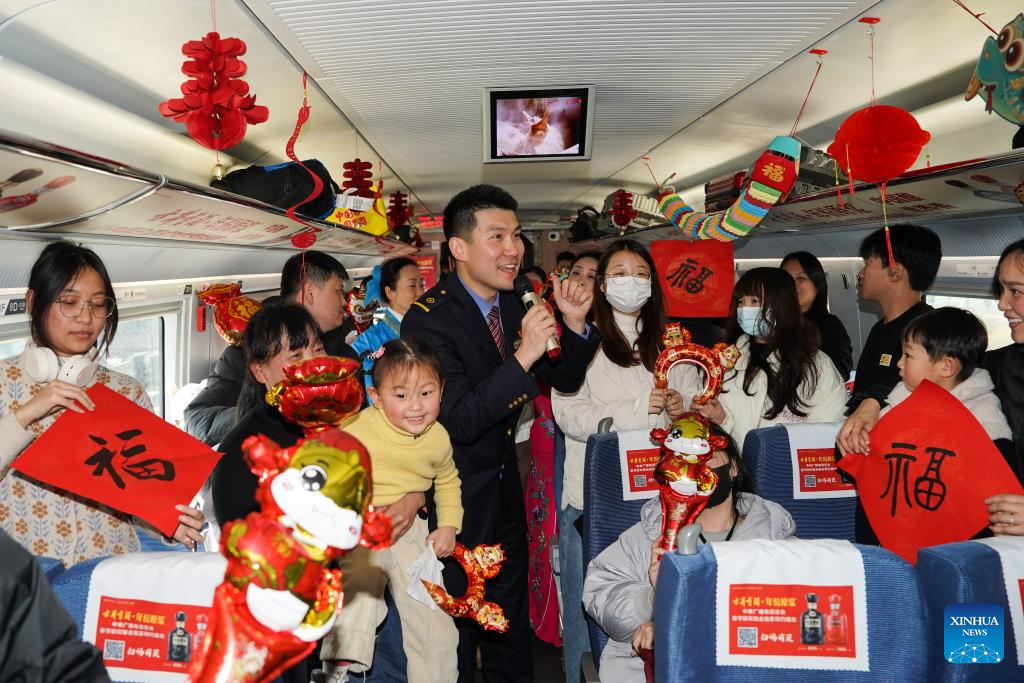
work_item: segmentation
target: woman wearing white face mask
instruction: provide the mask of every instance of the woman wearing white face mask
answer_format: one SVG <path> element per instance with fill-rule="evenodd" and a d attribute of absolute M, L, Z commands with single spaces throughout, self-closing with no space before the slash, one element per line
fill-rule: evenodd
<path fill-rule="evenodd" d="M 620 240 L 611 244 L 603 254 L 597 268 L 598 278 L 593 307 L 595 325 L 602 331 L 602 343 L 589 368 L 583 386 L 574 394 L 551 393 L 555 421 L 565 434 L 566 451 L 561 508 L 559 547 L 562 570 L 564 664 L 569 680 L 577 680 L 582 650 L 589 650 L 581 602 L 583 573 L 581 539 L 573 523 L 582 515 L 584 462 L 587 437 L 595 432 L 601 419 L 611 416 L 615 430 L 648 429 L 663 425 L 684 413 L 689 399 L 701 390 L 699 372 L 689 365 L 678 365 L 669 374 L 669 389 L 655 389 L 652 371 L 661 346 L 665 315 L 662 292 L 650 253 L 639 243 L 632 240 Z"/>
<path fill-rule="evenodd" d="M 847 395 L 843 381 L 831 360 L 820 350 L 817 329 L 803 319 L 793 278 L 781 268 L 755 268 L 745 273 L 735 285 L 732 314 L 725 331 L 726 342 L 736 344 L 742 354 L 734 369 L 726 374 L 721 395 L 703 406 L 692 405 L 692 409 L 719 424 L 732 436 L 741 450 L 748 430 L 786 422 L 826 422 L 843 419 Z"/>

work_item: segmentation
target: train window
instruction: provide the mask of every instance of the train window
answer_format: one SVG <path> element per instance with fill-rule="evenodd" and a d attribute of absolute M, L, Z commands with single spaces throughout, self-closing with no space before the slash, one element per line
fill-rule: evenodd
<path fill-rule="evenodd" d="M 164 363 L 165 352 L 164 345 L 164 316 L 157 315 L 119 321 L 117 332 L 104 364 L 112 370 L 123 373 L 135 378 L 143 385 L 153 404 L 154 412 L 160 416 L 164 415 L 165 380 Z"/>
<path fill-rule="evenodd" d="M 992 350 L 1012 344 L 1011 331 L 1004 314 L 998 310 L 997 301 L 991 298 L 983 297 L 937 295 L 928 294 L 925 301 L 935 308 L 947 306 L 968 310 L 978 317 L 986 327 L 989 339 L 988 349 Z"/>
<path fill-rule="evenodd" d="M 22 336 L 0 342 L 0 359 L 7 359 L 19 355 L 24 349 L 28 336 Z"/>

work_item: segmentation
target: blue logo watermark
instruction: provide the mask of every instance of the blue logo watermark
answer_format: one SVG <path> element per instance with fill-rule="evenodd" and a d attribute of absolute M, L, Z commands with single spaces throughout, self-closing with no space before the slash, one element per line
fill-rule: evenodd
<path fill-rule="evenodd" d="M 948 663 L 997 663 L 1002 661 L 1005 656 L 1004 645 L 1004 612 L 1001 604 L 977 603 L 975 604 L 953 604 L 946 607 L 944 614 L 944 657 Z"/>

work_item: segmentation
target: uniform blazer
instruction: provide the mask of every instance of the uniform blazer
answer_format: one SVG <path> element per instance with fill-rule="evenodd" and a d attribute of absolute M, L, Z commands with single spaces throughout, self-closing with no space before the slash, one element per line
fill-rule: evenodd
<path fill-rule="evenodd" d="M 579 389 L 585 377 L 586 369 L 599 346 L 600 336 L 596 328 L 590 326 L 587 339 L 566 328 L 561 336 L 562 358 L 554 363 L 545 356 L 526 373 L 512 354 L 517 346 L 524 308 L 512 292 L 499 292 L 499 306 L 508 358 L 502 359 L 480 309 L 454 272 L 420 298 L 404 316 L 401 329 L 402 338 L 416 337 L 430 345 L 440 357 L 445 381 L 440 418 L 452 441 L 455 461 L 462 481 L 462 503 L 466 513 L 460 539 L 468 547 L 493 539 L 497 518 L 497 507 L 502 489 L 515 500 L 522 500 L 514 440 L 515 428 L 523 406 L 540 393 L 538 380 L 559 391 L 570 393 Z"/>

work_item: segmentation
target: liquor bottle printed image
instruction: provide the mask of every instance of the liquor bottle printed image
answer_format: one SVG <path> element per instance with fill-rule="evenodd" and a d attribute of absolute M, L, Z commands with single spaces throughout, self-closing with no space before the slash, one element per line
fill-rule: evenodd
<path fill-rule="evenodd" d="M 208 617 L 204 614 L 199 614 L 196 619 L 196 632 L 192 637 L 192 651 L 198 652 L 201 649 L 208 625 Z"/>
<path fill-rule="evenodd" d="M 807 608 L 803 613 L 800 620 L 801 630 L 800 636 L 802 644 L 809 645 L 817 645 L 822 644 L 824 639 L 823 626 L 823 616 L 817 609 L 818 596 L 814 593 L 806 593 Z"/>
<path fill-rule="evenodd" d="M 190 661 L 191 645 L 191 638 L 189 632 L 184 628 L 186 619 L 185 612 L 180 611 L 176 613 L 176 626 L 168 635 L 168 650 L 167 659 L 170 661 L 182 662 L 186 663 Z"/>
<path fill-rule="evenodd" d="M 847 643 L 847 619 L 846 615 L 840 613 L 841 605 L 841 596 L 833 594 L 828 597 L 830 612 L 825 619 L 825 642 L 828 644 L 841 645 Z"/>

